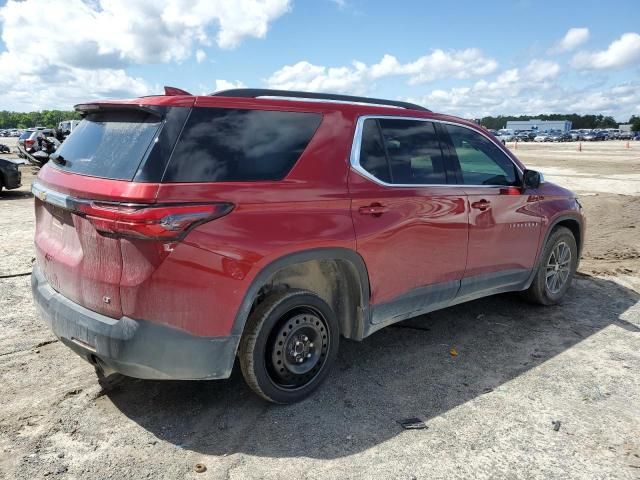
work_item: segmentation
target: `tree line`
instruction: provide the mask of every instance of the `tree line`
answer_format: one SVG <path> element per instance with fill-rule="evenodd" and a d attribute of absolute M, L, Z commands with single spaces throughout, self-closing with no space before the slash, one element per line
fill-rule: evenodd
<path fill-rule="evenodd" d="M 74 111 L 52 110 L 45 110 L 37 112 L 14 112 L 13 111 L 0 111 L 0 128 L 5 129 L 14 128 L 18 128 L 22 129 L 32 127 L 40 126 L 50 128 L 56 128 L 60 122 L 64 120 L 77 119 L 81 118 L 78 112 Z"/>
<path fill-rule="evenodd" d="M 524 121 L 532 119 L 546 120 L 549 121 L 568 120 L 572 122 L 572 128 L 575 129 L 617 128 L 619 124 L 612 116 L 596 115 L 581 115 L 575 114 L 544 114 L 531 116 L 527 115 L 513 116 L 489 116 L 481 118 L 479 123 L 489 129 L 500 129 L 505 128 L 507 121 Z M 634 115 L 630 119 L 628 123 L 635 124 L 640 118 Z M 640 124 L 634 129 L 635 130 L 640 130 Z"/>

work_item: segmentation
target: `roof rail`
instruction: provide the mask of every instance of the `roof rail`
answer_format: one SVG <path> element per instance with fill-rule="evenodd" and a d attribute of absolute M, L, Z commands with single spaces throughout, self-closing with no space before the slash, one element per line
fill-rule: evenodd
<path fill-rule="evenodd" d="M 338 102 L 359 103 L 388 106 L 429 112 L 431 111 L 419 105 L 407 102 L 365 97 L 347 95 L 323 93 L 284 90 L 264 89 L 238 88 L 220 91 L 210 94 L 210 96 L 235 97 L 244 98 L 273 97 L 277 97 L 301 99 L 322 100 Z"/>

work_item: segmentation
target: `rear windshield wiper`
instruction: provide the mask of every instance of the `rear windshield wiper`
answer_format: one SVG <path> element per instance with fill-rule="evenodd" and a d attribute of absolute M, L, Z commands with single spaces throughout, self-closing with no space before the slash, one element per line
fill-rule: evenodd
<path fill-rule="evenodd" d="M 50 160 L 51 160 L 55 163 L 60 165 L 63 166 L 66 164 L 66 161 L 62 155 L 53 153 L 55 154 L 50 155 Z"/>

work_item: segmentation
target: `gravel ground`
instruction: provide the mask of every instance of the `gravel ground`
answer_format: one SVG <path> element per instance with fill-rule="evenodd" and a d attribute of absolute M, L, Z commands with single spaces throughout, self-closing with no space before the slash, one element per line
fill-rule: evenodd
<path fill-rule="evenodd" d="M 0 478 L 211 478 L 357 478 L 408 479 L 415 478 L 640 479 L 640 230 L 640 143 L 627 150 L 623 141 L 583 145 L 583 152 L 576 152 L 576 144 L 519 144 L 517 154 L 530 165 L 547 173 L 547 178 L 579 191 L 590 223 L 580 273 L 562 305 L 544 308 L 525 304 L 515 294 L 500 295 L 426 315 L 383 330 L 360 343 L 343 341 L 337 365 L 325 386 L 304 403 L 285 407 L 269 405 L 250 392 L 236 367 L 230 380 L 209 382 L 156 382 L 122 378 L 113 384 L 100 386 L 91 367 L 58 342 L 37 317 L 31 300 L 28 275 L 0 279 Z M 0 194 L 0 277 L 28 272 L 31 266 L 33 218 L 29 168 L 24 167 L 24 188 Z M 418 416 L 429 428 L 403 431 L 397 420 Z M 204 474 L 194 471 L 198 462 L 207 466 Z"/>

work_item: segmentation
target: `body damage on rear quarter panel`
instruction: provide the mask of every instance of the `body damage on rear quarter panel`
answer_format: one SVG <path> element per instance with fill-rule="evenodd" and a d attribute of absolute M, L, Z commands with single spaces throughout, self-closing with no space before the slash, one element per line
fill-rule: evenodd
<path fill-rule="evenodd" d="M 326 112 L 315 135 L 286 179 L 274 182 L 164 183 L 159 186 L 156 201 L 160 203 L 189 202 L 229 202 L 234 204 L 233 213 L 197 227 L 180 243 L 166 246 L 172 252 L 156 265 L 146 265 L 152 255 L 138 255 L 136 242 L 123 243 L 124 270 L 122 286 L 123 314 L 133 318 L 147 318 L 203 336 L 224 336 L 230 333 L 240 304 L 249 285 L 262 268 L 277 259 L 292 253 L 323 247 L 347 248 L 355 251 L 355 238 L 346 183 L 348 151 L 351 145 L 352 123 L 339 112 Z M 140 271 L 148 271 L 149 276 L 139 275 Z"/>

